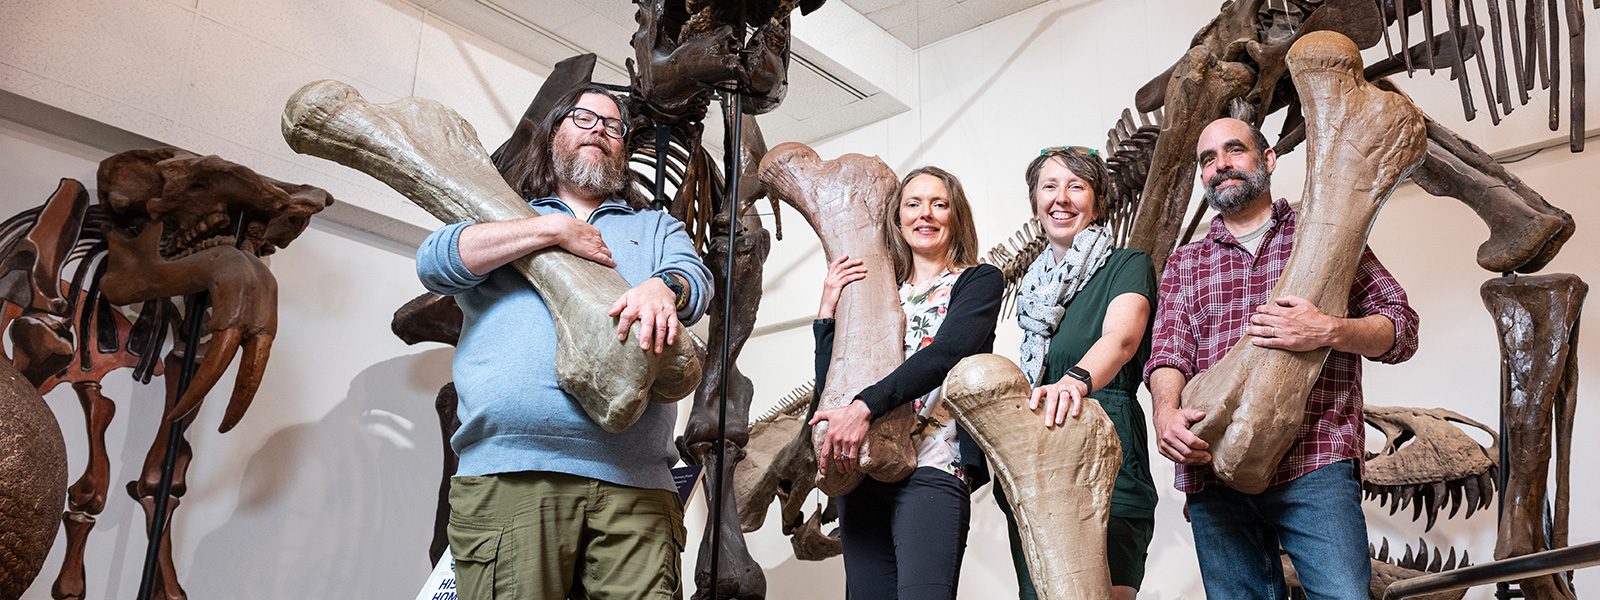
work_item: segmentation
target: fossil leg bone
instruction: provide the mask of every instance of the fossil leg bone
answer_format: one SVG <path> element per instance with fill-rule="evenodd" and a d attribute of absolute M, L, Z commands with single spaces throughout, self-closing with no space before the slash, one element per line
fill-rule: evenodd
<path fill-rule="evenodd" d="M 1500 334 L 1503 366 L 1502 409 L 1506 427 L 1507 477 L 1495 556 L 1500 559 L 1566 546 L 1572 409 L 1576 399 L 1578 321 L 1588 286 L 1574 274 L 1556 274 L 1492 279 L 1483 285 L 1480 292 Z M 1553 575 L 1519 581 L 1524 597 L 1566 599 L 1576 598 L 1563 576 Z M 1546 509 L 1552 436 L 1557 444 L 1556 487 L 1553 513 Z"/>
<path fill-rule="evenodd" d="M 1091 398 L 1083 402 L 1081 415 L 1065 427 L 1047 430 L 1040 426 L 1038 416 L 1025 408 L 1031 389 L 1020 369 L 1006 357 L 990 354 L 965 358 L 949 372 L 942 387 L 945 404 L 991 460 L 992 469 L 1014 507 L 1028 563 L 1041 600 L 1110 599 L 1111 586 L 1105 546 L 1111 495 L 1121 461 L 1120 443 L 1113 424 L 1098 403 Z"/>
<path fill-rule="evenodd" d="M 859 392 L 884 377 L 904 360 L 904 320 L 879 220 L 886 203 L 893 202 L 898 183 L 894 172 L 878 158 L 849 154 L 831 161 L 822 161 L 812 149 L 799 143 L 784 143 L 772 149 L 761 162 L 760 177 L 769 193 L 796 208 L 817 233 L 828 261 L 843 255 L 862 260 L 867 269 L 867 277 L 844 288 L 836 309 L 837 325 L 832 362 L 818 408 L 822 410 L 848 405 Z M 880 481 L 897 481 L 908 476 L 915 467 L 915 450 L 909 438 L 916 424 L 909 402 L 874 421 L 860 452 L 860 470 L 846 475 L 836 471 L 818 475 L 816 487 L 833 497 L 853 490 L 864 474 Z M 826 430 L 825 422 L 814 429 L 814 441 L 819 443 Z"/>
<path fill-rule="evenodd" d="M 1427 143 L 1421 113 L 1404 97 L 1379 90 L 1362 79 L 1362 61 L 1355 45 L 1338 33 L 1317 32 L 1300 39 L 1287 57 L 1306 114 L 1308 138 L 1306 196 L 1298 220 L 1295 245 L 1271 298 L 1293 295 L 1312 301 L 1326 314 L 1345 316 L 1350 286 L 1369 229 L 1381 205 L 1395 187 L 1423 157 Z M 1304 404 L 1329 349 L 1294 352 L 1256 347 L 1248 337 L 1241 339 L 1217 365 L 1191 380 L 1183 391 L 1183 405 L 1208 414 L 1193 430 L 1212 445 L 1214 470 L 1228 485 L 1248 493 L 1261 493 L 1293 439 L 1304 416 Z"/>
<path fill-rule="evenodd" d="M 336 81 L 323 80 L 304 85 L 288 102 L 282 120 L 283 135 L 293 150 L 341 163 L 374 176 L 445 222 L 507 220 L 535 216 L 536 212 L 503 182 L 471 126 L 452 111 L 432 101 L 412 97 L 382 106 L 366 102 L 354 88 Z M 657 355 L 639 349 L 636 323 L 627 341 L 619 342 L 601 332 L 610 331 L 616 322 L 607 309 L 630 287 L 615 270 L 554 248 L 536 252 L 511 263 L 535 285 L 550 307 L 558 334 L 557 375 L 559 385 L 574 397 L 596 423 L 614 433 L 631 425 L 643 413 L 646 401 L 673 402 L 692 392 L 700 377 L 699 361 L 686 335 L 680 336 L 667 352 Z"/>
<path fill-rule="evenodd" d="M 1477 260 L 1480 267 L 1496 273 L 1515 271 L 1526 273 L 1537 272 L 1550 262 L 1574 232 L 1575 225 L 1569 213 L 1548 204 L 1541 195 L 1503 167 L 1479 147 L 1430 119 L 1426 123 L 1430 143 L 1427 158 L 1412 178 L 1429 194 L 1450 196 L 1461 200 L 1484 220 L 1491 236 L 1478 247 Z"/>
<path fill-rule="evenodd" d="M 1188 204 L 1195 176 L 1194 148 L 1204 127 L 1214 118 L 1221 116 L 1229 101 L 1249 92 L 1255 75 L 1241 63 L 1221 59 L 1204 46 L 1195 46 L 1176 64 L 1166 88 L 1166 112 L 1150 163 L 1151 169 L 1145 183 L 1127 245 L 1148 251 L 1154 261 L 1154 268 L 1160 272 L 1177 239 Z"/>

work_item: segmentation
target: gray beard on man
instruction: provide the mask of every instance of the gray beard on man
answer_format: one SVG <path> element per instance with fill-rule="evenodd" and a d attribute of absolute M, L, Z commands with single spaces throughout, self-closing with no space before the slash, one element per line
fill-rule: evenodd
<path fill-rule="evenodd" d="M 590 159 L 580 154 L 581 145 L 572 147 L 558 149 L 555 153 L 554 166 L 557 178 L 568 185 L 593 192 L 612 194 L 617 193 L 627 184 L 625 163 L 621 160 L 613 160 L 611 155 L 596 159 Z"/>
<path fill-rule="evenodd" d="M 1231 170 L 1216 173 L 1204 186 L 1203 196 L 1210 207 L 1222 214 L 1231 214 L 1247 206 L 1255 199 L 1270 192 L 1270 172 L 1262 168 L 1255 171 L 1248 172 Z M 1227 188 L 1218 188 L 1221 182 L 1238 177 L 1241 183 Z"/>

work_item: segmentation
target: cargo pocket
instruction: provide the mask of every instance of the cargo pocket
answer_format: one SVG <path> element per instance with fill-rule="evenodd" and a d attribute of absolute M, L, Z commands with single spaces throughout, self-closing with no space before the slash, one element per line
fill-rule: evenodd
<path fill-rule="evenodd" d="M 487 600 L 498 598 L 515 598 L 514 582 L 509 581 L 512 569 L 497 569 L 502 550 L 502 528 L 475 524 L 452 518 L 447 529 L 447 538 L 454 560 L 459 597 Z"/>
<path fill-rule="evenodd" d="M 683 522 L 683 506 L 674 494 L 669 493 L 671 497 L 667 503 L 669 518 L 669 529 L 672 542 L 672 546 L 668 548 L 669 556 L 665 562 L 667 567 L 660 582 L 660 598 L 682 599 L 682 555 L 687 545 L 687 532 Z"/>

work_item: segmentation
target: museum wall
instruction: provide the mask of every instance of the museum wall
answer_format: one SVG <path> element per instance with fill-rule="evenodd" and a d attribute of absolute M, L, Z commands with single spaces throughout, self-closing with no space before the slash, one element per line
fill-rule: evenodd
<path fill-rule="evenodd" d="M 41 203 L 63 176 L 94 186 L 94 165 L 131 136 L 213 153 L 279 178 L 324 186 L 343 203 L 371 213 L 343 223 L 320 218 L 305 235 L 270 260 L 280 286 L 280 331 L 265 383 L 250 414 L 227 436 L 215 433 L 225 390 L 212 394 L 190 435 L 197 454 L 174 534 L 178 569 L 195 598 L 412 597 L 424 578 L 439 458 L 432 394 L 449 376 L 449 348 L 404 346 L 387 331 L 391 311 L 418 292 L 408 247 L 358 226 L 428 228 L 434 221 L 376 182 L 341 166 L 292 154 L 276 131 L 283 100 L 303 83 L 318 78 L 342 78 L 378 102 L 412 94 L 434 98 L 464 114 L 490 146 L 503 139 L 549 69 L 399 0 L 238 2 L 130 0 L 90 3 L 0 0 L 0 158 L 4 215 Z M 975 205 L 982 248 L 1001 243 L 1028 218 L 1021 170 L 1041 147 L 1065 144 L 1098 146 L 1135 89 L 1179 57 L 1192 33 L 1215 14 L 1215 1 L 1047 3 L 923 48 L 903 78 L 916 83 L 900 97 L 912 110 L 815 145 L 825 158 L 849 152 L 879 155 L 900 173 L 931 162 L 961 176 Z M 1422 348 L 1412 362 L 1367 369 L 1367 398 L 1374 404 L 1447 407 L 1484 422 L 1495 421 L 1499 371 L 1494 331 L 1475 289 L 1490 276 L 1471 261 L 1485 226 L 1464 206 L 1405 185 L 1391 200 L 1372 231 L 1371 246 L 1409 290 L 1422 319 Z M 756 413 L 811 377 L 810 327 L 823 270 L 820 248 L 798 215 L 784 208 L 784 235 L 767 262 L 763 305 L 741 367 L 756 383 Z M 107 395 L 122 402 L 109 436 L 113 470 L 111 498 L 88 547 L 90 597 L 133 596 L 144 546 L 141 511 L 122 491 L 154 438 L 159 391 L 134 386 L 120 373 L 107 379 Z M 1600 154 L 1570 154 L 1560 145 L 1508 167 L 1579 221 L 1579 231 L 1547 272 L 1571 272 L 1600 283 L 1600 248 L 1591 229 L 1600 217 L 1588 194 L 1600 187 Z M 1143 599 L 1202 598 L 1192 541 L 1166 459 L 1151 456 L 1161 500 Z M 1424 74 L 1404 85 L 1433 116 L 1494 153 L 1556 138 L 1544 125 L 1542 104 L 1523 107 L 1499 128 L 1463 121 L 1453 82 Z M 769 599 L 843 597 L 841 561 L 798 562 L 772 519 L 748 538 L 752 553 L 767 571 Z M 1002 519 L 987 488 L 976 493 L 961 597 L 1003 597 L 1015 590 Z M 1456 544 L 1481 561 L 1493 553 L 1491 517 L 1446 521 L 1426 535 L 1420 525 L 1370 508 L 1372 530 L 1397 546 L 1423 536 L 1431 546 Z M 82 415 L 69 391 L 47 397 L 67 435 L 73 477 L 83 464 Z M 1281 162 L 1275 190 L 1296 199 L 1305 173 L 1296 154 Z M 688 595 L 704 511 L 697 500 L 687 519 L 692 541 L 683 558 Z M 1579 432 L 1590 430 L 1596 388 L 1592 377 L 1580 380 Z M 1574 513 L 1573 541 L 1600 540 L 1600 524 L 1580 510 Z M 45 599 L 61 553 L 59 546 L 25 599 Z M 1590 478 L 1576 477 L 1573 506 L 1595 506 L 1600 490 Z M 996 350 L 1014 358 L 1019 333 L 1008 318 L 1000 325 Z M 1581 371 L 1600 372 L 1592 334 L 1580 345 Z M 1600 440 L 1579 433 L 1575 456 L 1600 455 Z M 75 119 L 102 129 L 62 126 Z"/>

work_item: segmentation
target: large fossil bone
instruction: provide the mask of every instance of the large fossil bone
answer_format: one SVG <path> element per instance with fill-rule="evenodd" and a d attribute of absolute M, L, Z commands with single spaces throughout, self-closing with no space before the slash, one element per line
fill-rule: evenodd
<path fill-rule="evenodd" d="M 1427 158 L 1412 176 L 1419 186 L 1430 194 L 1457 198 L 1470 207 L 1488 226 L 1489 238 L 1478 247 L 1477 262 L 1484 269 L 1499 273 L 1514 271 L 1525 273 L 1537 272 L 1551 261 L 1574 232 L 1575 224 L 1569 213 L 1548 204 L 1541 195 L 1503 167 L 1490 155 L 1474 144 L 1429 118 L 1426 123 L 1429 140 Z"/>
<path fill-rule="evenodd" d="M 837 322 L 834 351 L 818 410 L 849 405 L 860 391 L 883 378 L 904 360 L 904 320 L 879 220 L 886 203 L 894 202 L 898 181 L 892 170 L 878 158 L 850 153 L 832 161 L 822 161 L 813 150 L 801 143 L 784 143 L 772 149 L 761 161 L 760 178 L 772 195 L 796 208 L 817 233 L 828 261 L 843 255 L 862 260 L 867 269 L 866 278 L 843 288 L 836 310 Z M 917 424 L 909 402 L 875 420 L 859 452 L 860 470 L 846 474 L 836 470 L 817 476 L 817 487 L 833 497 L 853 490 L 864 474 L 880 481 L 898 481 L 908 476 L 915 467 L 915 450 L 909 437 Z M 812 432 L 818 444 L 827 430 L 824 422 Z"/>
<path fill-rule="evenodd" d="M 1377 89 L 1362 78 L 1362 61 L 1355 45 L 1337 32 L 1316 32 L 1299 40 L 1287 58 L 1308 121 L 1306 197 L 1297 222 L 1295 245 L 1271 298 L 1293 295 L 1310 300 L 1327 315 L 1345 316 L 1350 286 L 1369 229 L 1382 203 L 1424 155 L 1427 142 L 1421 113 L 1404 97 Z M 1278 463 L 1291 444 L 1302 420 L 1307 396 L 1321 370 L 1329 348 L 1298 352 L 1257 347 L 1245 336 L 1217 364 L 1188 383 L 1183 391 L 1183 405 L 1207 413 L 1193 431 L 1212 446 L 1214 470 L 1228 485 L 1250 494 L 1264 491 Z"/>
<path fill-rule="evenodd" d="M 450 109 L 427 99 L 408 98 L 384 105 L 369 104 L 352 86 L 324 79 L 305 85 L 290 98 L 281 121 L 284 138 L 295 151 L 331 160 L 376 177 L 444 222 L 508 220 L 536 216 L 536 212 L 503 182 L 471 126 Z M 614 328 L 615 319 L 607 314 L 610 305 L 630 287 L 615 270 L 550 247 L 512 262 L 532 283 L 550 307 L 558 335 L 556 367 L 559 386 L 574 397 L 594 421 L 607 431 L 618 432 L 633 424 L 642 413 L 648 400 L 671 403 L 691 393 L 700 378 L 700 363 L 687 336 L 681 336 L 660 356 L 639 348 L 636 323 L 627 341 L 619 342 L 606 333 Z"/>
<path fill-rule="evenodd" d="M 1496 560 L 1567 546 L 1572 430 L 1577 398 L 1577 340 L 1579 320 L 1588 285 L 1571 273 L 1538 276 L 1506 277 L 1489 280 L 1480 289 L 1485 306 L 1493 316 L 1500 337 L 1503 374 L 1502 405 L 1507 455 L 1505 492 L 1495 553 Z M 1527 598 L 1571 599 L 1576 598 L 1563 575 L 1549 575 L 1519 581 L 1520 589 Z M 1556 472 L 1553 508 L 1546 503 L 1553 438 L 1555 443 Z"/>
<path fill-rule="evenodd" d="M 1252 86 L 1254 75 L 1244 64 L 1220 58 L 1204 46 L 1195 46 L 1175 65 L 1171 78 L 1166 84 L 1166 114 L 1150 162 L 1151 166 L 1127 243 L 1131 247 L 1142 249 L 1151 254 L 1156 272 L 1161 272 L 1166 258 L 1175 247 L 1180 225 L 1187 208 L 1195 176 L 1194 148 L 1205 126 L 1215 118 L 1221 116 L 1229 101 L 1245 94 Z"/>
<path fill-rule="evenodd" d="M 1110 599 L 1111 586 L 1105 546 L 1111 495 L 1121 461 L 1120 443 L 1112 422 L 1096 400 L 1084 399 L 1081 414 L 1066 426 L 1047 430 L 1040 426 L 1038 415 L 1025 407 L 1032 390 L 1018 366 L 1008 359 L 991 353 L 962 359 L 947 376 L 941 389 L 946 407 L 981 447 L 1015 511 L 1029 569 L 1040 598 L 1047 600 Z"/>

